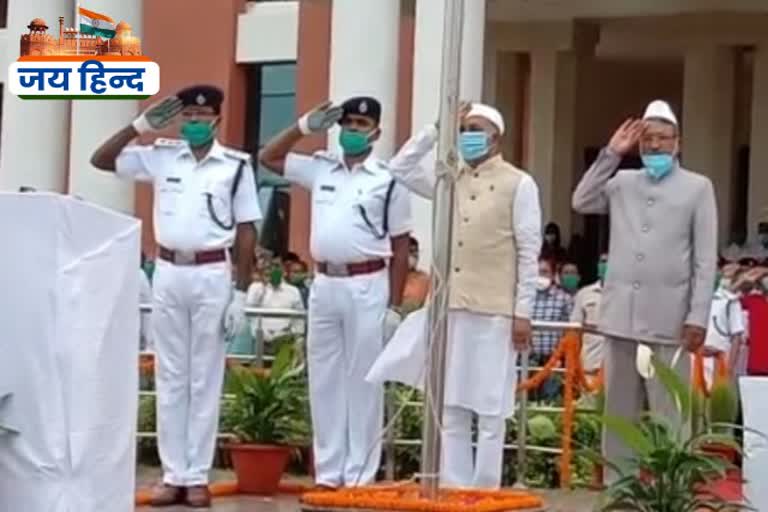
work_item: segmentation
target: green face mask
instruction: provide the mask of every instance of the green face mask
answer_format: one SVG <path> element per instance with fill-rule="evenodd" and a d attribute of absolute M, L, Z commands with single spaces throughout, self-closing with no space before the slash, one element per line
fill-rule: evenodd
<path fill-rule="evenodd" d="M 720 286 L 720 285 L 722 278 L 722 274 L 721 272 L 717 272 L 715 281 L 714 288 L 716 291 Z"/>
<path fill-rule="evenodd" d="M 213 140 L 214 134 L 214 128 L 210 122 L 198 121 L 187 121 L 182 124 L 180 132 L 182 138 L 188 142 L 190 146 L 194 148 L 204 146 Z"/>
<path fill-rule="evenodd" d="M 276 268 L 271 271 L 269 275 L 269 281 L 272 286 L 278 286 L 282 282 L 283 274 L 282 269 Z"/>
<path fill-rule="evenodd" d="M 366 152 L 370 147 L 369 135 L 365 133 L 355 131 L 351 131 L 346 129 L 342 129 L 339 138 L 340 145 L 345 155 L 350 156 L 357 156 Z"/>
<path fill-rule="evenodd" d="M 143 265 L 143 269 L 149 280 L 152 281 L 153 274 L 155 269 L 155 265 L 154 261 L 146 261 Z"/>
<path fill-rule="evenodd" d="M 578 289 L 579 284 L 580 280 L 579 276 L 575 275 L 565 275 L 561 277 L 561 285 L 565 290 L 570 291 L 574 291 Z"/>
<path fill-rule="evenodd" d="M 600 280 L 604 280 L 606 276 L 607 272 L 607 262 L 599 262 L 597 268 L 597 273 Z"/>

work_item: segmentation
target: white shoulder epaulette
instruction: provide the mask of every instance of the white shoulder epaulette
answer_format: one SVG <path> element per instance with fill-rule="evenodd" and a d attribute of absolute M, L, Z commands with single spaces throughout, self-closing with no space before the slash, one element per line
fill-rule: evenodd
<path fill-rule="evenodd" d="M 177 148 L 181 147 L 185 145 L 185 141 L 181 139 L 165 138 L 157 138 L 154 143 L 154 147 L 167 148 Z"/>
<path fill-rule="evenodd" d="M 315 158 L 332 163 L 339 163 L 339 157 L 333 153 L 326 150 L 319 150 L 315 152 L 311 155 Z"/>
<path fill-rule="evenodd" d="M 223 154 L 228 157 L 239 161 L 244 160 L 247 162 L 250 162 L 252 157 L 249 153 L 242 151 L 230 148 L 223 148 Z"/>

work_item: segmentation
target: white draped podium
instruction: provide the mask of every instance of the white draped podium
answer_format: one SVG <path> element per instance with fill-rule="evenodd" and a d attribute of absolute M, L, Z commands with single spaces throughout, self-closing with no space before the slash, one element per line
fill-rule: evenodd
<path fill-rule="evenodd" d="M 3 243 L 0 252 L 0 474 L 0 510 L 34 512 L 133 512 L 135 479 L 135 437 L 137 408 L 139 308 L 140 223 L 134 218 L 117 214 L 71 197 L 49 194 L 0 194 L 0 199 L 0 233 Z"/>

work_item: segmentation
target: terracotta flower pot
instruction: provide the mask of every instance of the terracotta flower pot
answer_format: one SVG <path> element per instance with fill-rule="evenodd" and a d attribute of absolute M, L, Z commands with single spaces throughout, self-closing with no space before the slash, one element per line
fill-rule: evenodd
<path fill-rule="evenodd" d="M 716 443 L 710 443 L 702 446 L 702 451 L 710 455 L 721 457 L 731 464 L 735 464 L 739 455 L 737 450 L 729 446 Z"/>
<path fill-rule="evenodd" d="M 604 471 L 603 465 L 599 463 L 594 463 L 593 469 L 592 480 L 589 485 L 589 489 L 594 490 L 601 491 L 605 489 L 603 477 Z"/>
<path fill-rule="evenodd" d="M 239 444 L 233 444 L 228 447 L 230 452 L 238 483 L 238 487 L 241 493 L 271 496 L 277 493 L 281 479 L 289 461 L 291 452 L 290 448 L 282 446 Z"/>

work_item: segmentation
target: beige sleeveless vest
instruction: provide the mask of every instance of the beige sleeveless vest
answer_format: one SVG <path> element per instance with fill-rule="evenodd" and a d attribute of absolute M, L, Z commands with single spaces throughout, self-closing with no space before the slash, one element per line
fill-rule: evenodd
<path fill-rule="evenodd" d="M 514 232 L 513 208 L 518 185 L 525 173 L 506 162 L 500 156 L 496 156 L 474 169 L 466 167 L 461 171 L 456 183 L 456 198 L 453 220 L 453 238 L 450 286 L 449 307 L 481 314 L 513 316 L 515 307 L 515 295 L 517 283 L 517 253 Z"/>

